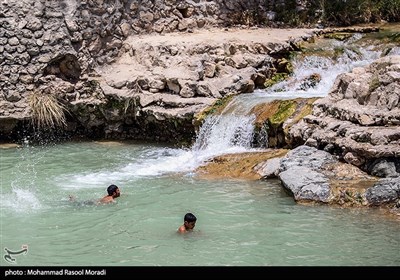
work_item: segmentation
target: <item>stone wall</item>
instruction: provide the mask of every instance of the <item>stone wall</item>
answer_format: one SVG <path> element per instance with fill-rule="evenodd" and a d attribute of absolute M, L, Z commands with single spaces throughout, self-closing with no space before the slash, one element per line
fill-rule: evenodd
<path fill-rule="evenodd" d="M 45 85 L 57 78 L 73 84 L 74 86 L 66 84 L 65 93 L 80 90 L 84 96 L 92 86 L 84 83 L 95 67 L 112 63 L 124 48 L 124 41 L 129 35 L 147 33 L 190 32 L 197 28 L 207 28 L 211 26 L 225 26 L 239 24 L 254 25 L 269 16 L 272 21 L 271 12 L 276 7 L 282 7 L 286 1 L 266 1 L 256 0 L 246 1 L 166 0 L 160 1 L 142 0 L 138 1 L 126 0 L 98 0 L 78 1 L 74 0 L 46 1 L 23 0 L 19 1 L 2 0 L 0 6 L 0 139 L 6 135 L 21 121 L 30 120 L 31 116 L 29 98 L 35 91 L 42 90 Z M 90 96 L 96 98 L 100 93 L 96 92 Z"/>
<path fill-rule="evenodd" d="M 177 31 L 188 31 L 197 28 L 245 23 L 249 17 L 248 13 L 256 13 L 262 19 L 267 13 L 266 8 L 272 9 L 277 5 L 282 5 L 284 1 L 263 1 L 259 0 L 245 1 L 207 1 L 203 0 L 191 1 L 174 0 L 154 1 L 147 0 L 137 1 L 122 0 L 118 1 L 103 0 L 81 1 L 70 0 L 56 1 L 33 0 L 15 1 L 3 0 L 0 5 L 0 100 L 6 100 L 10 102 L 18 102 L 27 91 L 31 91 L 42 82 L 41 78 L 47 74 L 55 74 L 69 80 L 77 79 L 82 73 L 87 73 L 93 66 L 112 62 L 123 45 L 123 39 L 132 34 L 155 32 L 162 33 Z"/>

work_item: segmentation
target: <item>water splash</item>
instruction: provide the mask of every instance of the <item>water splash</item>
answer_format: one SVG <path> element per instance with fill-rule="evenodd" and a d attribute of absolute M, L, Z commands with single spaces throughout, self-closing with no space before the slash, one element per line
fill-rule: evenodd
<path fill-rule="evenodd" d="M 43 208 L 43 206 L 39 200 L 36 193 L 29 189 L 25 189 L 22 187 L 18 188 L 14 187 L 11 193 L 2 193 L 0 197 L 1 204 L 1 208 L 5 210 L 12 210 L 16 212 L 21 212 L 26 213 L 33 210 L 38 210 Z M 3 210 L 2 213 L 3 215 Z"/>
<path fill-rule="evenodd" d="M 39 210 L 45 208 L 41 201 L 37 186 L 39 183 L 37 166 L 40 166 L 47 152 L 47 146 L 31 146 L 28 140 L 26 138 L 22 146 L 17 149 L 19 160 L 15 166 L 9 167 L 12 169 L 11 174 L 6 180 L 2 180 L 2 186 L 0 199 L 1 203 L 1 209 L 11 209 L 17 212 L 26 212 Z"/>

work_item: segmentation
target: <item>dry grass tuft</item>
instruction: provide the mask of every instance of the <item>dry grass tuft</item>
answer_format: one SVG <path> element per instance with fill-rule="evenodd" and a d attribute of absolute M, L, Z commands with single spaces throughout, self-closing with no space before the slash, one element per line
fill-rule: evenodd
<path fill-rule="evenodd" d="M 29 104 L 32 110 L 32 121 L 35 128 L 40 129 L 61 127 L 65 127 L 66 125 L 65 111 L 67 111 L 66 107 L 58 101 L 54 95 L 44 93 L 36 91 L 30 96 L 29 100 Z"/>

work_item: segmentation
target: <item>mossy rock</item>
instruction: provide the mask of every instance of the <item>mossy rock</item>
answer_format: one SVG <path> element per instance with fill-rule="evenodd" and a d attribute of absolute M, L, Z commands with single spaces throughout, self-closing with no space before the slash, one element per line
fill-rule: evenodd
<path fill-rule="evenodd" d="M 252 113 L 256 115 L 256 122 L 255 120 L 257 126 L 261 126 L 268 122 L 272 127 L 276 127 L 282 124 L 286 120 L 293 115 L 296 110 L 297 104 L 297 99 L 292 99 L 288 100 L 275 100 L 271 102 L 267 103 L 260 104 L 256 106 L 252 109 Z"/>
<path fill-rule="evenodd" d="M 271 87 L 276 84 L 287 79 L 288 75 L 287 73 L 276 73 L 271 79 L 267 79 L 264 84 L 265 88 L 267 88 Z"/>
<path fill-rule="evenodd" d="M 371 93 L 377 89 L 380 85 L 380 82 L 378 76 L 374 76 L 371 80 L 369 84 L 369 92 Z"/>
<path fill-rule="evenodd" d="M 285 58 L 280 58 L 282 59 L 278 59 L 275 67 L 276 67 L 278 73 L 286 73 L 288 74 L 293 73 L 293 66 L 291 62 Z"/>
<path fill-rule="evenodd" d="M 216 100 L 213 104 L 194 116 L 194 120 L 195 126 L 200 126 L 206 118 L 207 116 L 212 115 L 217 115 L 221 113 L 229 102 L 231 101 L 234 95 L 230 95 Z"/>
<path fill-rule="evenodd" d="M 289 150 L 285 149 L 270 149 L 272 150 L 261 152 L 254 152 L 235 154 L 228 154 L 215 157 L 205 165 L 199 167 L 195 171 L 198 177 L 210 179 L 229 178 L 235 178 L 251 180 L 257 180 L 261 179 L 261 175 L 254 170 L 254 167 L 260 163 L 273 158 L 279 158 L 285 156 Z"/>
<path fill-rule="evenodd" d="M 348 39 L 353 36 L 353 33 L 341 32 L 335 32 L 337 33 L 332 33 L 324 34 L 323 36 L 324 38 L 333 39 L 337 40 L 344 41 Z"/>
<path fill-rule="evenodd" d="M 258 133 L 264 133 L 261 131 L 267 131 L 268 135 L 268 147 L 274 147 L 278 146 L 285 147 L 287 143 L 286 141 L 287 137 L 286 136 L 291 126 L 297 123 L 306 116 L 311 114 L 312 112 L 313 103 L 320 98 L 296 98 L 298 99 L 282 100 L 275 100 L 271 102 L 257 105 L 253 108 L 252 112 L 256 117 L 255 126 Z"/>
<path fill-rule="evenodd" d="M 272 115 L 270 119 L 270 123 L 274 126 L 280 125 L 282 123 L 291 116 L 292 116 L 295 111 L 297 106 L 297 102 L 292 100 L 284 100 L 280 102 L 280 103 L 277 110 L 274 115 Z"/>

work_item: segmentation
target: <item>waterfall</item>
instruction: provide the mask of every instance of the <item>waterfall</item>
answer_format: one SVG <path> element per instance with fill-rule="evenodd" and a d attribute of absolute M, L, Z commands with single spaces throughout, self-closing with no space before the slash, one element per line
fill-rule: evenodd
<path fill-rule="evenodd" d="M 200 130 L 192 150 L 195 152 L 209 153 L 210 157 L 224 153 L 229 153 L 247 151 L 251 148 L 254 132 L 254 125 L 255 115 L 248 115 L 252 108 L 257 105 L 263 103 L 267 103 L 277 99 L 281 100 L 299 98 L 326 97 L 328 93 L 338 75 L 350 71 L 355 67 L 363 66 L 368 64 L 380 57 L 381 51 L 375 50 L 374 46 L 360 47 L 356 49 L 347 45 L 362 38 L 362 34 L 356 34 L 346 42 L 336 41 L 326 48 L 339 49 L 344 52 L 334 60 L 330 58 L 314 55 L 307 56 L 303 58 L 298 58 L 293 60 L 294 72 L 288 79 L 273 86 L 265 90 L 257 90 L 253 93 L 234 96 L 230 102 L 220 115 L 207 117 Z M 307 84 L 308 78 L 313 75 L 320 77 L 320 81 L 311 86 Z"/>
<path fill-rule="evenodd" d="M 235 148 L 241 148 L 245 149 L 250 147 L 253 135 L 253 124 L 255 116 L 224 115 L 223 115 L 219 116 L 211 116 L 206 119 L 200 130 L 193 148 L 194 151 L 202 151 L 207 150 L 213 153 L 219 153 L 225 151 L 229 151 Z"/>

